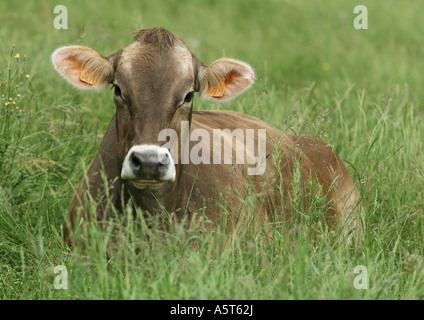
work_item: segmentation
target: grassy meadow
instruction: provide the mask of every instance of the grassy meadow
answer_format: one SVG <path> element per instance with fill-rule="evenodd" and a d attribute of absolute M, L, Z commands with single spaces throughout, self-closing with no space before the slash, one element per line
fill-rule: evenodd
<path fill-rule="evenodd" d="M 424 299 L 424 25 L 422 21 L 424 2 L 413 0 L 375 0 L 364 3 L 344 0 L 323 0 L 153 1 L 137 0 L 115 1 L 38 1 L 6 0 L 0 2 L 0 201 L 0 299 Z M 288 235 L 278 226 L 270 226 L 275 241 L 265 241 L 265 235 L 247 230 L 241 234 L 227 235 L 218 227 L 215 232 L 199 236 L 177 226 L 169 235 L 147 227 L 142 214 L 129 211 L 123 219 L 130 222 L 116 232 L 100 232 L 93 225 L 91 233 L 92 246 L 72 252 L 63 242 L 63 223 L 75 189 L 93 157 L 115 110 L 112 90 L 85 92 L 71 87 L 52 67 L 50 55 L 59 46 L 75 44 L 90 46 L 106 57 L 131 42 L 135 29 L 162 26 L 183 37 L 190 50 L 206 64 L 224 56 L 246 61 L 254 67 L 258 77 L 253 87 L 243 95 L 227 104 L 216 104 L 195 98 L 194 108 L 237 110 L 263 119 L 283 131 L 311 134 L 327 140 L 345 161 L 353 179 L 361 193 L 361 203 L 365 210 L 366 238 L 354 246 L 337 242 L 332 232 L 326 232 L 316 241 L 310 242 L 307 225 L 297 233 Z M 353 25 L 355 5 L 366 4 L 368 11 L 368 30 L 356 30 Z M 68 30 L 56 30 L 53 25 L 55 5 L 65 4 L 68 10 Z M 54 289 L 54 267 L 65 265 L 68 272 L 68 290 Z M 355 267 L 361 265 L 368 269 L 368 289 L 354 289 Z M 118 244 L 119 250 L 109 250 L 111 241 Z"/>

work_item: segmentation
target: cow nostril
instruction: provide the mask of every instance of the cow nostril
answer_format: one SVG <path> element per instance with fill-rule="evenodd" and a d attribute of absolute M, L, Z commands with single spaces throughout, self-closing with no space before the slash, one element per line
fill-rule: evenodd
<path fill-rule="evenodd" d="M 136 153 L 132 153 L 130 157 L 130 161 L 133 166 L 137 168 L 139 168 L 141 165 L 142 164 L 140 160 L 135 154 Z"/>
<path fill-rule="evenodd" d="M 159 167 L 161 167 L 168 166 L 170 162 L 170 157 L 168 153 L 163 153 L 165 154 L 161 157 L 160 158 L 159 163 Z"/>

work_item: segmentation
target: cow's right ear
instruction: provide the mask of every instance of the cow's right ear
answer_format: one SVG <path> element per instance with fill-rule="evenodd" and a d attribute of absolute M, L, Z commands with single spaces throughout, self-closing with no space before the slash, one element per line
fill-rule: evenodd
<path fill-rule="evenodd" d="M 217 60 L 207 67 L 201 66 L 199 69 L 199 74 L 198 78 L 199 84 L 199 93 L 202 98 L 217 101 L 225 102 L 230 100 L 237 96 L 249 88 L 254 83 L 255 74 L 252 68 L 247 63 L 232 59 L 222 58 Z"/>
<path fill-rule="evenodd" d="M 113 81 L 113 67 L 110 61 L 96 52 L 96 51 L 90 48 L 81 46 L 69 46 L 57 49 L 52 56 L 52 62 L 57 71 L 68 81 L 77 88 L 84 89 L 98 89 Z"/>

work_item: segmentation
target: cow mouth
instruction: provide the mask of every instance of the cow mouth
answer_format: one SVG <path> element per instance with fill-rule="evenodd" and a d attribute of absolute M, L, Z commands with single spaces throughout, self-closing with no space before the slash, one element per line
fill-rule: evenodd
<path fill-rule="evenodd" d="M 155 179 L 150 180 L 146 179 L 138 179 L 136 180 L 131 180 L 131 183 L 138 189 L 146 189 L 144 188 L 153 189 L 157 189 L 162 186 L 163 182 L 164 181 L 153 180 Z"/>

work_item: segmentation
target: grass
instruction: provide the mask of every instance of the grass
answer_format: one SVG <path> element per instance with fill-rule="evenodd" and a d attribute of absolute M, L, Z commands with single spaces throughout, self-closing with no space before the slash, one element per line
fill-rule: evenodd
<path fill-rule="evenodd" d="M 303 0 L 243 1 L 119 1 L 101 5 L 99 1 L 74 1 L 67 3 L 69 30 L 56 30 L 53 26 L 55 1 L 1 1 L 0 6 L 0 100 L 0 299 L 423 299 L 424 273 L 424 159 L 423 155 L 424 85 L 424 27 L 419 14 L 424 8 L 420 1 L 375 0 L 367 4 L 369 30 L 357 30 L 353 28 L 355 2 L 340 0 L 310 1 Z M 281 226 L 269 225 L 274 240 L 267 243 L 265 233 L 244 232 L 228 235 L 220 228 L 208 234 L 191 233 L 176 226 L 172 234 L 145 227 L 149 222 L 140 212 L 120 217 L 125 223 L 111 224 L 107 232 L 99 232 L 94 225 L 90 231 L 92 246 L 71 253 L 63 242 L 63 223 L 73 192 L 90 162 L 114 112 L 112 92 L 81 92 L 69 86 L 52 68 L 49 55 L 59 46 L 70 44 L 88 45 L 107 56 L 130 42 L 136 29 L 161 25 L 182 36 L 198 58 L 207 64 L 224 55 L 249 62 L 259 75 L 255 86 L 242 96 L 228 104 L 215 104 L 195 99 L 195 109 L 234 109 L 261 118 L 285 132 L 300 132 L 318 136 L 329 142 L 346 162 L 353 179 L 361 192 L 361 202 L 365 209 L 367 226 L 365 241 L 353 248 L 344 244 L 334 246 L 334 233 L 324 232 L 323 238 L 310 242 L 307 228 L 302 228 L 294 235 L 287 235 Z M 54 266 L 66 265 L 69 277 L 68 290 L 54 290 Z M 354 268 L 359 265 L 367 266 L 369 286 L 366 290 L 354 289 Z M 246 212 L 254 211 L 254 201 L 246 201 Z M 117 224 L 123 226 L 117 231 L 111 231 Z"/>

